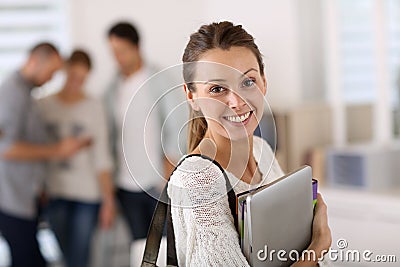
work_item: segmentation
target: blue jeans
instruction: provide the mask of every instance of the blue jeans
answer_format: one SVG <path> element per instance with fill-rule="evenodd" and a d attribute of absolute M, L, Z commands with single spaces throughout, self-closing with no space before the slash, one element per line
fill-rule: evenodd
<path fill-rule="evenodd" d="M 30 220 L 26 219 L 19 218 L 9 214 L 4 213 L 0 211 L 0 231 L 6 240 L 9 245 L 11 254 L 12 262 L 12 267 L 37 267 L 46 266 L 45 260 L 43 258 L 40 252 L 38 243 L 36 238 L 37 228 L 37 220 L 35 219 Z"/>
<path fill-rule="evenodd" d="M 53 229 L 62 249 L 67 267 L 87 267 L 89 258 L 90 246 L 94 230 L 97 224 L 99 208 L 100 204 L 96 203 L 87 203 L 62 199 L 59 198 L 50 200 L 47 212 L 51 228 Z"/>
<path fill-rule="evenodd" d="M 153 213 L 157 203 L 157 200 L 143 191 L 139 192 L 135 192 L 127 191 L 123 189 L 118 189 L 117 193 L 117 197 L 119 201 L 123 214 L 127 221 L 132 236 L 132 240 L 142 239 L 147 237 L 148 230 L 152 219 Z M 155 189 L 150 189 L 151 192 L 155 192 Z"/>

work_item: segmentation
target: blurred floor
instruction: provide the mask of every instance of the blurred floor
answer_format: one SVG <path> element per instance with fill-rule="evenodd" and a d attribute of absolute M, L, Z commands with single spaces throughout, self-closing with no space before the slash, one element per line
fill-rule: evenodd
<path fill-rule="evenodd" d="M 332 248 L 339 251 L 337 242 L 341 239 L 345 239 L 347 243 L 347 247 L 343 251 L 357 250 L 361 252 L 369 250 L 373 253 L 371 258 L 377 255 L 395 255 L 399 263 L 400 261 L 400 190 L 389 190 L 378 192 L 369 192 L 358 189 L 336 189 L 323 186 L 320 190 L 328 206 L 329 222 L 332 232 Z M 91 267 L 120 267 L 139 266 L 144 248 L 145 240 L 140 240 L 131 244 L 130 239 L 130 234 L 124 221 L 121 216 L 118 216 L 112 229 L 108 231 L 97 230 L 93 241 L 93 245 Z M 334 262 L 334 266 L 342 267 L 351 266 L 398 266 L 398 263 L 386 263 L 342 261 L 339 260 Z M 165 240 L 163 238 L 161 246 L 159 258 L 159 265 L 164 267 L 166 247 Z M 62 264 L 54 264 L 48 267 L 62 267 Z M 0 255 L 4 255 L 1 250 Z"/>
<path fill-rule="evenodd" d="M 338 240 L 345 239 L 347 243 L 347 247 L 343 251 L 358 250 L 362 252 L 367 249 L 373 252 L 371 259 L 376 255 L 395 255 L 397 259 L 397 263 L 357 262 L 343 262 L 337 261 L 334 266 L 399 266 L 400 258 L 400 190 L 390 190 L 378 192 L 369 192 L 353 189 L 341 189 L 321 188 L 322 195 L 327 203 L 328 207 L 329 224 L 332 231 L 332 248 L 339 250 L 337 244 Z"/>

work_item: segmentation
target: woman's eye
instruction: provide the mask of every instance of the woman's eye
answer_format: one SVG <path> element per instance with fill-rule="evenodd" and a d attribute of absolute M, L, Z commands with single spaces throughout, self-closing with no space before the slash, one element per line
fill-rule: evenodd
<path fill-rule="evenodd" d="M 216 94 L 220 93 L 226 90 L 224 89 L 226 88 L 224 88 L 220 86 L 215 86 L 211 88 L 210 91 L 211 93 Z"/>
<path fill-rule="evenodd" d="M 245 79 L 243 82 L 243 86 L 246 87 L 250 87 L 254 85 L 255 84 L 255 80 L 253 79 L 247 78 L 249 79 Z"/>

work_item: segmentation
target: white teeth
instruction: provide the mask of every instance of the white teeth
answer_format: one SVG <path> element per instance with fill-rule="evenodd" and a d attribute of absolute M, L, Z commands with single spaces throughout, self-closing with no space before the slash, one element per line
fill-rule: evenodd
<path fill-rule="evenodd" d="M 248 118 L 251 112 L 249 112 L 241 116 L 230 116 L 224 117 L 228 120 L 234 122 L 242 122 Z"/>

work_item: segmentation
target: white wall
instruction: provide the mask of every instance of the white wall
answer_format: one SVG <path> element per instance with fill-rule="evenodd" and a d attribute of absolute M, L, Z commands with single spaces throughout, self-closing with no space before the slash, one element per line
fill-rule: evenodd
<path fill-rule="evenodd" d="M 71 38 L 73 47 L 77 46 L 85 48 L 90 52 L 94 60 L 95 67 L 88 85 L 91 92 L 98 93 L 103 91 L 115 71 L 115 65 L 107 41 L 107 32 L 111 25 L 120 20 L 127 20 L 133 22 L 138 28 L 141 34 L 142 40 L 142 49 L 147 59 L 152 62 L 164 67 L 173 64 L 179 63 L 185 42 L 190 32 L 198 25 L 198 21 L 192 17 L 189 11 L 194 9 L 201 14 L 201 7 L 198 3 L 199 1 L 190 0 L 182 1 L 177 0 L 163 1 L 142 1 L 120 0 L 107 1 L 87 0 L 83 1 L 75 0 L 70 0 L 71 27 Z M 172 5 L 179 8 L 171 8 Z"/>
<path fill-rule="evenodd" d="M 180 63 L 183 50 L 191 33 L 198 29 L 201 24 L 215 21 L 228 20 L 242 24 L 249 32 L 255 36 L 256 41 L 265 57 L 266 71 L 268 82 L 268 98 L 273 108 L 281 109 L 298 104 L 301 100 L 301 79 L 297 24 L 298 18 L 297 5 L 291 0 L 238 1 L 228 0 L 212 1 L 180 0 L 158 1 L 153 0 L 143 1 L 121 0 L 105 1 L 87 0 L 83 1 L 71 0 L 70 12 L 71 16 L 71 31 L 72 47 L 79 46 L 89 50 L 94 60 L 95 67 L 88 85 L 92 93 L 99 94 L 103 91 L 115 70 L 115 65 L 107 42 L 106 33 L 111 24 L 122 19 L 130 20 L 138 26 L 142 36 L 142 49 L 147 59 L 161 67 L 165 67 Z"/>
<path fill-rule="evenodd" d="M 323 24 L 323 9 L 321 0 L 304 0 L 300 1 L 296 1 L 299 14 L 298 22 L 300 57 L 300 69 L 302 76 L 302 98 L 305 103 L 311 103 L 318 102 L 325 99 L 326 93 L 324 89 L 325 83 L 325 63 L 323 41 L 323 37 L 325 32 Z"/>
<path fill-rule="evenodd" d="M 264 62 L 266 66 L 266 73 L 268 85 L 267 98 L 273 109 L 285 109 L 297 104 L 301 101 L 301 76 L 299 64 L 299 51 L 298 44 L 299 42 L 297 28 L 298 13 L 296 9 L 295 1 L 288 0 L 238 1 L 223 0 L 217 1 L 207 0 L 206 22 L 222 20 L 230 20 L 235 23 L 242 24 L 247 31 L 255 37 L 256 42 L 264 56 Z"/>

